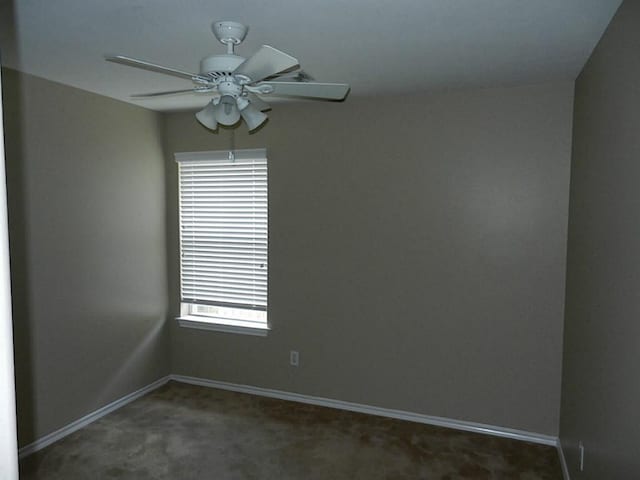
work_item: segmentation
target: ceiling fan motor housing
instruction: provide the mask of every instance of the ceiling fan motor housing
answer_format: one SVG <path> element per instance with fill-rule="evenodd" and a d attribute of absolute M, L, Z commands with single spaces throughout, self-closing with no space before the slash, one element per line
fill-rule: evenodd
<path fill-rule="evenodd" d="M 211 74 L 211 73 L 219 75 L 227 75 L 234 71 L 237 67 L 245 61 L 244 58 L 236 55 L 228 54 L 220 54 L 203 58 L 200 63 L 200 73 L 204 75 Z"/>

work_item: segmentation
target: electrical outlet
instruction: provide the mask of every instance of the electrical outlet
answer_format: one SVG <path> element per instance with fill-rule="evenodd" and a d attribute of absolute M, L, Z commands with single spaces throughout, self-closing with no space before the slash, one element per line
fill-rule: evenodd
<path fill-rule="evenodd" d="M 582 441 L 580 441 L 578 446 L 579 450 L 579 458 L 580 466 L 579 464 L 580 470 L 580 471 L 584 471 L 584 446 Z"/>
<path fill-rule="evenodd" d="M 293 366 L 298 367 L 299 365 L 299 352 L 297 351 L 292 351 L 294 350 L 290 351 L 290 365 Z"/>

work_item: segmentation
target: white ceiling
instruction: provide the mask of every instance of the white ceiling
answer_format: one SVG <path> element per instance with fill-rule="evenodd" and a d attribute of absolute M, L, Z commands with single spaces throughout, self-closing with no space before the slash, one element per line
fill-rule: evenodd
<path fill-rule="evenodd" d="M 122 54 L 189 71 L 197 71 L 200 57 L 225 52 L 211 32 L 210 25 L 213 20 L 235 20 L 251 26 L 247 39 L 237 50 L 237 54 L 247 57 L 262 44 L 269 44 L 298 58 L 303 68 L 319 81 L 350 82 L 354 96 L 399 94 L 455 88 L 526 84 L 575 78 L 621 2 L 616 0 L 268 0 L 205 1 L 201 0 L 0 0 L 0 46 L 5 64 L 31 74 L 157 110 L 174 110 L 194 108 L 206 104 L 206 97 L 188 94 L 153 100 L 130 100 L 129 94 L 190 87 L 189 81 L 106 62 L 102 59 L 105 54 Z"/>

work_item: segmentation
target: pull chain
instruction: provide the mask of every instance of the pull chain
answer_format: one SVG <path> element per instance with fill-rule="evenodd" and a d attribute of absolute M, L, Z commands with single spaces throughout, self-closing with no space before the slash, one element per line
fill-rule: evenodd
<path fill-rule="evenodd" d="M 231 128 L 230 133 L 230 142 L 229 157 L 228 157 L 230 162 L 234 162 L 235 160 L 235 130 Z"/>

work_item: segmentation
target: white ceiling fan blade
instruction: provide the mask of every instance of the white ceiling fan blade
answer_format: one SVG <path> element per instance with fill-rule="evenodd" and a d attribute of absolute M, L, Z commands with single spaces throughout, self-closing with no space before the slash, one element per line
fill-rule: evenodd
<path fill-rule="evenodd" d="M 283 71 L 294 67 L 298 65 L 298 60 L 291 56 L 268 45 L 262 45 L 260 49 L 235 69 L 232 73 L 242 75 L 247 77 L 254 83 Z"/>
<path fill-rule="evenodd" d="M 149 93 L 141 94 L 133 94 L 129 96 L 132 98 L 149 98 L 163 96 L 178 94 L 185 93 L 193 93 L 199 91 L 192 88 L 190 89 L 186 89 L 167 91 Z"/>
<path fill-rule="evenodd" d="M 269 78 L 268 81 L 282 81 L 311 82 L 315 81 L 315 78 L 301 68 L 295 70 L 278 75 L 273 78 Z"/>
<path fill-rule="evenodd" d="M 192 80 L 196 79 L 203 82 L 207 82 L 208 79 L 197 74 L 159 65 L 149 62 L 120 55 L 116 55 L 112 56 L 106 56 L 105 60 L 115 63 L 117 63 L 142 69 L 175 76 Z"/>
<path fill-rule="evenodd" d="M 250 93 L 247 97 L 251 105 L 255 107 L 260 111 L 264 111 L 272 109 L 270 108 L 272 107 L 258 96 L 252 93 Z"/>
<path fill-rule="evenodd" d="M 306 82 L 281 82 L 275 81 L 273 82 L 262 82 L 257 86 L 258 88 L 267 85 L 273 88 L 272 95 L 288 95 L 327 99 L 338 100 L 344 99 L 350 88 L 349 84 Z"/>

